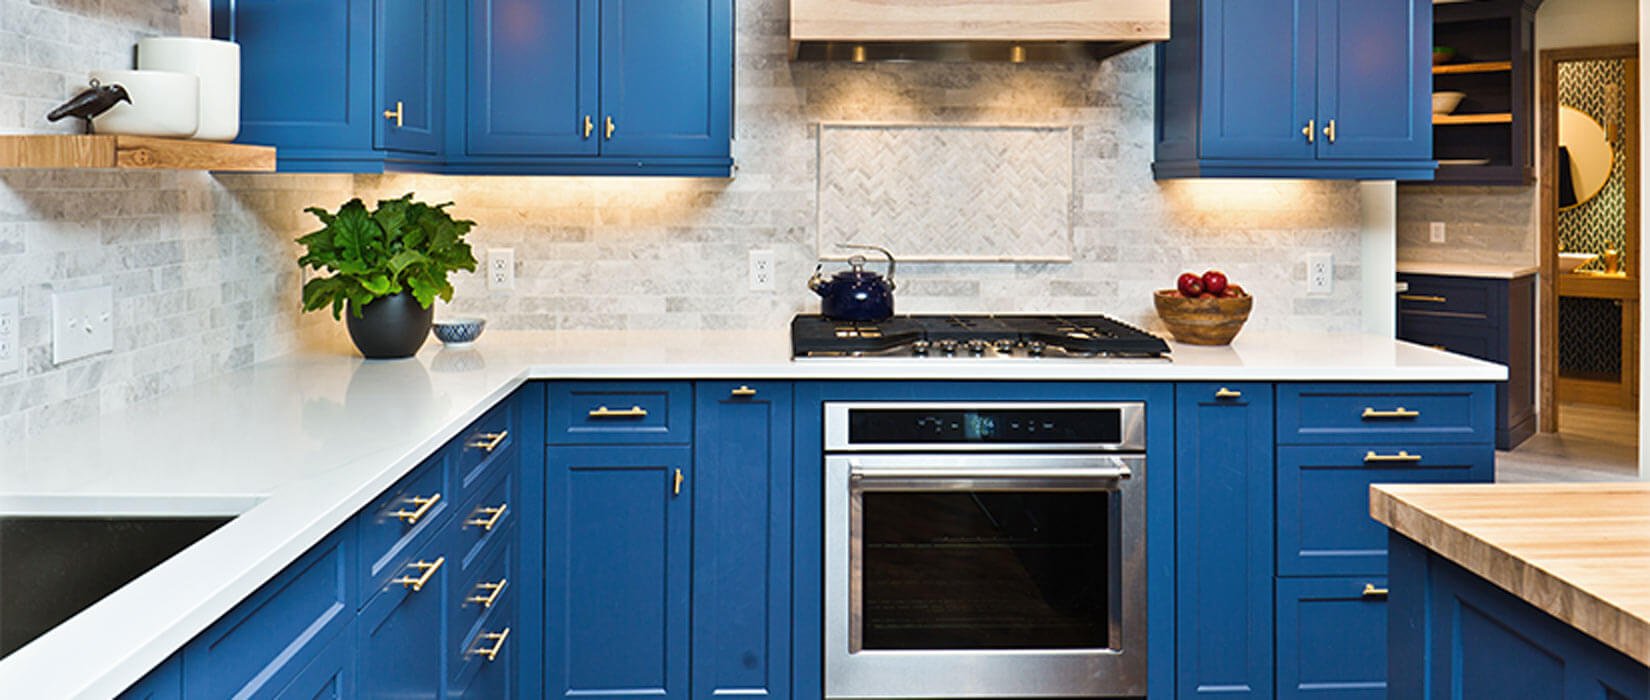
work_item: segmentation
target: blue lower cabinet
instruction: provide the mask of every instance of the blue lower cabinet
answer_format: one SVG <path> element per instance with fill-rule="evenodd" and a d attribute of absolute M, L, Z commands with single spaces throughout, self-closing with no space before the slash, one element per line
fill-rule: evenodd
<path fill-rule="evenodd" d="M 1176 519 L 1177 697 L 1271 698 L 1273 694 L 1272 631 L 1273 609 L 1273 482 L 1273 390 L 1270 384 L 1182 384 L 1176 390 Z"/>
<path fill-rule="evenodd" d="M 397 575 L 370 599 L 357 620 L 356 652 L 359 673 L 357 681 L 361 696 L 368 698 L 431 697 L 440 691 L 443 681 L 443 603 L 448 578 L 458 563 L 443 552 L 444 538 L 419 554 Z"/>
<path fill-rule="evenodd" d="M 190 643 L 183 653 L 185 698 L 207 700 L 248 697 L 269 697 L 289 683 L 349 627 L 354 618 L 351 585 L 354 565 L 351 526 L 347 525 L 308 552 Z"/>
<path fill-rule="evenodd" d="M 473 626 L 462 630 L 454 630 L 454 635 L 459 641 L 457 656 L 453 660 L 461 669 L 454 680 L 447 697 L 481 700 L 495 700 L 525 696 L 516 687 L 520 623 L 514 603 L 506 601 L 501 603 Z"/>
<path fill-rule="evenodd" d="M 688 697 L 691 548 L 691 447 L 683 446 L 558 447 L 547 452 L 547 632 L 545 669 L 548 697 L 600 700 L 648 696 L 668 700 Z"/>
<path fill-rule="evenodd" d="M 182 660 L 180 656 L 174 656 L 148 674 L 118 696 L 119 700 L 179 700 L 183 697 L 182 676 Z"/>
<path fill-rule="evenodd" d="M 1280 578 L 1277 582 L 1277 699 L 1318 698 L 1341 700 L 1383 700 L 1387 697 L 1386 582 L 1380 578 Z"/>
<path fill-rule="evenodd" d="M 277 700 L 346 700 L 361 697 L 354 685 L 355 667 L 351 634 L 345 633 L 336 639 L 276 696 Z"/>
<path fill-rule="evenodd" d="M 1392 532 L 1392 607 L 1388 621 L 1388 661 L 1391 684 L 1389 697 L 1425 700 L 1496 698 L 1540 698 L 1544 700 L 1650 700 L 1650 669 L 1406 538 Z"/>
<path fill-rule="evenodd" d="M 702 382 L 696 385 L 693 527 L 694 536 L 692 666 L 693 697 L 785 697 L 789 694 L 791 581 L 790 568 L 791 504 L 792 388 L 789 383 L 749 383 Z"/>

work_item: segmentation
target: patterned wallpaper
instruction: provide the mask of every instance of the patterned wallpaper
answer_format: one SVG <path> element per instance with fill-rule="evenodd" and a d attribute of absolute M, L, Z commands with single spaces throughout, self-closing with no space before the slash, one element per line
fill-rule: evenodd
<path fill-rule="evenodd" d="M 1575 208 L 1558 213 L 1558 234 L 1563 251 L 1602 253 L 1607 249 L 1625 250 L 1627 141 L 1619 137 L 1613 145 L 1615 154 L 1611 175 L 1597 196 Z M 1626 74 L 1624 60 L 1613 59 L 1563 62 L 1559 64 L 1559 101 L 1592 117 L 1608 129 L 1612 121 L 1619 123 L 1624 117 L 1623 100 L 1626 94 Z M 1604 270 L 1604 261 L 1599 258 L 1584 268 Z M 1627 256 L 1622 255 L 1624 267 Z"/>

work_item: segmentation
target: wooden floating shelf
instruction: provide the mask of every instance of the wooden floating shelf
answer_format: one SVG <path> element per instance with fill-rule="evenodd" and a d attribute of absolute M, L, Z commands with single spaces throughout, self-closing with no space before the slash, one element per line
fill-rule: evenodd
<path fill-rule="evenodd" d="M 1485 113 L 1481 114 L 1451 114 L 1447 115 L 1433 114 L 1433 124 L 1438 126 L 1451 125 L 1498 124 L 1512 122 L 1512 113 Z"/>
<path fill-rule="evenodd" d="M 1433 74 L 1438 75 L 1506 72 L 1512 69 L 1511 61 L 1500 61 L 1498 62 L 1484 62 L 1436 65 L 1432 67 Z"/>
<path fill-rule="evenodd" d="M 0 135 L 0 169 L 110 169 L 189 170 L 242 172 L 274 172 L 276 167 L 276 149 L 270 147 L 175 139 L 118 135 Z"/>

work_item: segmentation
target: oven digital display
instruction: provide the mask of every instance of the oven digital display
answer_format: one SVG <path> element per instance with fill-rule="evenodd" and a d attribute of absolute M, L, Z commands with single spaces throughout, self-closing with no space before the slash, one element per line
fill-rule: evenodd
<path fill-rule="evenodd" d="M 876 408 L 850 410 L 849 415 L 849 442 L 856 444 L 958 444 L 981 443 L 1010 444 L 1116 443 L 1122 440 L 1122 413 L 1117 409 L 1037 409 L 947 410 Z"/>

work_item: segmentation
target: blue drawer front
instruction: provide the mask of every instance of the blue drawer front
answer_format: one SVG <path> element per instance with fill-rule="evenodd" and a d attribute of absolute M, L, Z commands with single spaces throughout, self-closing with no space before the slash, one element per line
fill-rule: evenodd
<path fill-rule="evenodd" d="M 1506 281 L 1479 280 L 1467 278 L 1424 275 L 1400 275 L 1399 280 L 1408 283 L 1409 288 L 1398 296 L 1399 314 L 1430 316 L 1468 320 L 1489 320 L 1498 306 L 1504 307 L 1505 301 L 1498 301 L 1498 291 L 1506 286 Z"/>
<path fill-rule="evenodd" d="M 448 661 L 456 669 L 451 688 L 462 689 L 462 693 L 449 693 L 449 697 L 457 696 L 470 700 L 495 700 L 518 697 L 519 693 L 515 688 L 517 649 L 521 637 L 515 605 L 511 603 L 503 603 L 472 628 L 453 629 L 453 637 L 458 640 L 454 649 L 455 656 Z M 497 653 L 490 658 L 481 652 L 496 649 Z"/>
<path fill-rule="evenodd" d="M 692 386 L 685 382 L 662 382 L 658 383 L 561 383 L 552 385 L 549 394 L 549 422 L 547 438 L 550 444 L 689 444 L 692 438 Z"/>
<path fill-rule="evenodd" d="M 358 680 L 363 696 L 373 698 L 431 697 L 442 686 L 441 657 L 442 644 L 443 600 L 457 569 L 455 558 L 444 551 L 445 538 L 440 538 L 418 551 L 413 559 L 422 566 L 409 566 L 395 572 L 397 576 L 425 580 L 419 589 L 396 582 L 387 583 L 362 609 L 356 623 Z"/>
<path fill-rule="evenodd" d="M 185 698 L 211 700 L 234 697 L 269 696 L 292 681 L 335 638 L 353 621 L 352 569 L 347 525 L 344 532 L 337 533 L 310 551 L 197 638 L 184 650 Z"/>
<path fill-rule="evenodd" d="M 465 573 L 466 580 L 452 588 L 448 595 L 448 628 L 454 632 L 448 641 L 457 646 L 463 635 L 479 624 L 484 617 L 521 597 L 528 588 L 518 569 L 513 546 L 490 549 L 487 558 Z M 459 672 L 459 666 L 453 666 L 454 676 Z"/>
<path fill-rule="evenodd" d="M 473 501 L 460 509 L 457 519 L 449 528 L 453 534 L 452 546 L 448 547 L 449 552 L 466 572 L 481 561 L 490 557 L 492 552 L 509 540 L 509 530 L 519 516 L 521 507 L 516 491 L 517 475 L 513 473 L 504 473 Z"/>
<path fill-rule="evenodd" d="M 486 414 L 464 430 L 452 444 L 454 479 L 459 491 L 458 500 L 468 499 L 492 473 L 498 471 L 497 465 L 510 465 L 514 459 L 518 459 L 516 447 L 520 433 L 518 415 L 518 401 L 510 399 Z"/>
<path fill-rule="evenodd" d="M 1278 700 L 1298 698 L 1323 698 L 1337 700 L 1386 700 L 1387 657 L 1387 596 L 1378 594 L 1388 586 L 1384 578 L 1354 578 L 1279 579 L 1277 583 L 1277 658 Z"/>
<path fill-rule="evenodd" d="M 382 589 L 390 578 L 400 575 L 413 560 L 415 550 L 421 548 L 441 527 L 456 507 L 455 491 L 450 484 L 443 451 L 420 466 L 356 516 L 359 541 L 361 580 L 359 591 L 362 601 Z M 402 513 L 416 513 L 428 499 L 436 499 L 416 521 L 396 515 Z"/>
<path fill-rule="evenodd" d="M 1493 476 L 1494 453 L 1491 446 L 1452 446 L 1426 445 L 1401 448 L 1383 445 L 1278 448 L 1277 506 L 1278 574 L 1285 576 L 1385 575 L 1387 571 L 1387 529 L 1369 517 L 1369 485 L 1379 483 L 1489 482 Z M 1417 461 L 1382 461 L 1402 454 L 1421 458 Z"/>
<path fill-rule="evenodd" d="M 1493 443 L 1495 435 L 1495 406 L 1494 383 L 1474 384 L 1288 384 L 1278 386 L 1277 440 L 1279 444 L 1399 444 L 1445 443 L 1454 444 Z"/>

